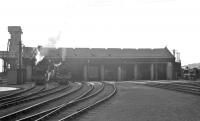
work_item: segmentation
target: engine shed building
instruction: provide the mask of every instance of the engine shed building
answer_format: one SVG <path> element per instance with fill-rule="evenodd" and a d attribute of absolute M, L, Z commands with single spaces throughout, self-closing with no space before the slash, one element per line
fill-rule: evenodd
<path fill-rule="evenodd" d="M 175 58 L 169 50 L 165 47 L 166 48 L 154 49 L 128 49 L 110 48 L 106 49 L 102 48 L 96 48 L 92 49 L 86 48 L 44 48 L 45 52 L 45 56 L 50 59 L 53 63 L 57 63 L 61 62 L 64 64 L 61 66 L 67 70 L 66 74 L 71 73 L 72 80 L 98 81 L 113 80 L 119 81 L 126 80 L 170 80 L 175 79 L 178 72 L 179 67 L 177 63 L 175 62 Z M 9 47 L 8 51 L 2 52 L 1 51 L 0 55 L 4 60 L 5 65 L 4 70 L 7 70 L 9 64 L 10 66 L 10 71 L 16 72 L 16 68 L 18 68 L 19 52 L 19 46 L 18 44 L 21 40 L 21 36 L 22 32 L 21 27 L 17 26 L 9 26 L 8 30 L 12 37 L 9 40 Z M 30 47 L 23 47 L 23 61 L 22 66 L 26 71 L 25 76 L 26 74 L 26 80 L 32 79 L 32 64 L 33 52 L 32 54 L 34 48 Z M 16 80 L 14 77 L 12 80 Z"/>
<path fill-rule="evenodd" d="M 54 62 L 57 63 L 62 61 L 63 65 L 72 76 L 72 80 L 99 81 L 105 81 L 114 80 L 118 81 L 129 80 L 170 80 L 175 79 L 176 72 L 175 63 L 175 58 L 168 49 L 169 48 L 165 48 L 155 49 L 129 49 L 107 48 L 109 49 L 99 48 L 92 49 L 86 48 L 61 48 L 57 49 L 53 48 L 44 48 L 46 51 L 46 57 L 50 59 Z M 34 48 L 24 47 L 24 55 L 25 59 L 24 63 L 27 67 L 27 71 L 31 69 L 28 59 L 31 54 L 31 50 Z"/>

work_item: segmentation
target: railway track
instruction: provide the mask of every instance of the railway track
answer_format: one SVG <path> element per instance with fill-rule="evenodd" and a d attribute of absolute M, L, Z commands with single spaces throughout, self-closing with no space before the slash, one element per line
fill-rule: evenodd
<path fill-rule="evenodd" d="M 52 85 L 47 87 L 45 86 L 35 86 L 31 89 L 24 91 L 24 92 L 10 97 L 9 95 L 9 97 L 5 97 L 0 100 L 1 103 L 6 102 L 12 101 L 15 100 L 22 98 L 22 99 L 30 97 L 36 95 L 43 93 L 46 93 L 57 88 L 59 88 L 60 85 L 59 85 L 55 83 L 51 83 L 50 85 Z"/>
<path fill-rule="evenodd" d="M 94 86 L 86 84 L 83 84 L 83 85 L 80 90 L 77 91 L 72 94 L 68 95 L 69 96 L 62 98 L 64 99 L 58 100 L 55 102 L 51 103 L 47 105 L 44 106 L 46 107 L 40 108 L 42 109 L 38 111 L 38 110 L 35 112 L 28 115 L 21 117 L 23 118 L 18 119 L 18 121 L 34 121 L 43 116 L 46 114 L 47 114 L 57 108 L 61 105 L 65 103 L 67 103 L 77 99 L 81 98 L 85 96 L 90 92 L 94 90 Z"/>
<path fill-rule="evenodd" d="M 198 83 L 153 83 L 155 82 L 151 83 L 153 82 L 145 84 L 146 85 L 158 88 L 166 89 L 170 90 L 177 91 L 181 92 L 186 93 L 197 95 L 200 95 L 200 84 Z"/>
<path fill-rule="evenodd" d="M 40 91 L 36 93 L 29 95 L 26 97 L 26 95 L 24 95 L 21 97 L 12 99 L 9 101 L 0 105 L 0 109 L 4 109 L 17 104 L 24 103 L 29 101 L 38 99 L 39 98 L 54 94 L 54 93 L 58 93 L 59 92 L 66 89 L 67 88 L 69 88 L 69 85 L 65 86 L 62 86 L 58 85 L 53 87 L 52 87 L 45 89 L 47 90 Z"/>
<path fill-rule="evenodd" d="M 36 120 L 36 121 L 51 120 L 55 121 L 56 120 L 62 121 L 65 120 L 69 120 L 75 117 L 92 108 L 103 102 L 108 99 L 116 93 L 116 89 L 115 85 L 110 84 L 106 83 L 102 85 L 102 87 L 96 90 L 95 92 L 88 95 L 82 98 L 80 98 L 76 100 L 70 102 L 66 104 L 64 104 L 53 110 L 47 114 L 43 116 Z"/>
<path fill-rule="evenodd" d="M 28 104 L 23 104 L 23 106 L 18 106 L 18 105 L 7 109 L 2 112 L 0 112 L 0 120 L 3 121 L 12 121 L 16 120 L 21 121 L 29 121 L 36 120 L 36 121 L 53 119 L 67 120 L 82 113 L 104 101 L 108 99 L 113 95 L 115 94 L 116 90 L 116 89 L 115 85 L 104 83 L 94 82 L 91 82 L 87 83 L 79 83 L 73 84 L 72 88 L 69 90 L 61 91 L 52 95 L 50 95 L 43 99 L 37 99 L 36 101 L 28 102 Z M 55 114 L 57 114 L 56 116 L 55 118 Z"/>
<path fill-rule="evenodd" d="M 98 82 L 87 82 L 93 85 L 94 87 L 95 88 L 86 95 L 84 96 L 86 97 L 93 94 L 97 93 L 98 91 L 103 89 L 104 87 L 104 83 Z"/>
<path fill-rule="evenodd" d="M 9 94 L 8 93 L 2 94 L 1 93 L 0 100 L 7 98 L 13 97 L 19 95 L 23 93 L 27 93 L 26 92 L 33 89 L 34 87 L 35 89 L 35 84 L 33 84 L 29 87 L 25 87 L 22 89 L 18 89 L 20 90 L 11 92 Z"/>
<path fill-rule="evenodd" d="M 94 95 L 99 92 L 99 91 L 103 89 L 104 85 L 102 83 L 98 83 L 98 85 L 93 83 L 88 83 L 93 86 L 92 87 L 90 90 L 84 92 L 84 93 L 74 96 L 72 97 L 74 98 L 70 97 L 69 96 L 67 101 L 66 99 L 63 103 L 60 103 L 60 105 L 58 105 L 48 109 L 49 110 L 45 110 L 34 115 L 31 115 L 31 116 L 20 119 L 17 121 L 26 121 L 39 120 L 40 118 L 45 118 L 48 114 L 49 116 L 48 112 L 49 113 L 56 110 L 57 109 L 64 105 L 68 106 L 74 103 L 71 102 L 76 102 L 80 101 L 79 99 L 87 97 L 90 95 Z M 70 98 L 70 100 L 68 99 Z M 42 120 L 44 119 L 40 119 Z"/>
<path fill-rule="evenodd" d="M 7 110 L 2 113 L 0 119 L 2 121 L 7 121 L 11 120 L 11 121 L 19 119 L 27 116 L 34 115 L 34 113 L 38 113 L 38 111 L 41 111 L 45 109 L 46 108 L 52 107 L 57 105 L 61 103 L 64 103 L 62 102 L 66 100 L 64 99 L 68 99 L 70 100 L 70 95 L 74 95 L 75 98 L 77 95 L 78 94 L 83 94 L 83 90 L 85 94 L 88 91 L 93 89 L 91 85 L 86 84 L 82 84 L 78 83 L 71 88 L 73 89 L 67 90 L 67 89 L 53 95 L 51 95 L 42 100 L 43 99 L 35 100 L 37 101 L 33 103 L 29 102 L 29 104 L 25 106 L 22 106 L 22 108 L 14 107 L 13 107 L 14 109 L 11 108 L 9 111 Z M 71 96 L 72 99 L 74 97 L 72 96 Z M 14 110 L 16 111 L 13 111 Z"/>
<path fill-rule="evenodd" d="M 1 103 L 8 102 L 15 100 L 20 100 L 18 99 L 26 98 L 30 96 L 35 95 L 39 93 L 45 89 L 45 87 L 43 86 L 35 86 L 34 88 L 23 93 L 16 96 L 11 97 L 7 98 L 4 98 L 0 100 Z"/>
<path fill-rule="evenodd" d="M 197 86 L 199 86 L 200 88 L 200 82 L 187 82 L 188 85 Z"/>

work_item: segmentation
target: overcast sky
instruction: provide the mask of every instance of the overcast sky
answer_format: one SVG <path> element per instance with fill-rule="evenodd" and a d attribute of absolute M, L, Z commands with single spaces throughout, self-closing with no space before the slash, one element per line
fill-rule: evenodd
<path fill-rule="evenodd" d="M 166 45 L 170 50 L 175 49 L 180 52 L 183 65 L 186 64 L 200 62 L 200 58 L 199 54 L 200 50 L 199 46 L 200 36 L 200 0 L 31 0 L 1 0 L 0 5 L 0 49 L 6 51 L 7 41 L 10 37 L 6 26 L 21 26 L 23 31 L 22 40 L 24 45 L 34 47 L 38 45 L 62 47 L 68 47 L 107 48 L 164 48 Z M 57 41 L 52 41 L 52 38 L 57 39 Z"/>

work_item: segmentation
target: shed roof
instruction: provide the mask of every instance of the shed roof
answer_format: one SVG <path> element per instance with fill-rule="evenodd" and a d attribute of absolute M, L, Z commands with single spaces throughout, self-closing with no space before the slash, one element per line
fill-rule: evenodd
<path fill-rule="evenodd" d="M 69 58 L 134 58 L 132 59 L 137 58 L 174 58 L 174 57 L 170 51 L 165 46 L 165 48 L 147 49 L 149 48 L 133 49 L 129 48 L 124 49 L 116 48 L 107 48 L 109 49 L 101 48 L 62 48 L 57 48 L 59 49 L 53 48 L 46 48 L 44 49 L 48 51 L 47 52 L 46 56 L 56 58 L 62 57 Z M 25 49 L 24 47 L 25 57 L 30 57 L 31 52 L 28 52 L 34 50 L 29 47 L 26 47 Z"/>
<path fill-rule="evenodd" d="M 107 48 L 109 49 L 101 48 L 63 48 L 57 48 L 59 49 L 54 48 L 50 48 L 46 56 L 56 58 L 62 57 L 69 58 L 134 58 L 132 59 L 137 58 L 174 58 L 174 57 L 170 51 L 165 46 L 165 48 L 147 49 L 149 48 L 133 49 L 129 48 L 124 49 L 116 48 Z M 26 55 L 31 53 L 27 51 L 32 49 L 29 49 L 26 49 L 25 54 Z M 44 48 L 47 49 L 49 48 Z"/>

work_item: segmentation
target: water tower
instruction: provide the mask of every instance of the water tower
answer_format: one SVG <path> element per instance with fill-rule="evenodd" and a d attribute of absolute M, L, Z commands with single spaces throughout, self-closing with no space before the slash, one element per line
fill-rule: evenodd
<path fill-rule="evenodd" d="M 22 64 L 22 52 L 21 37 L 22 31 L 20 26 L 8 26 L 8 32 L 9 32 L 11 36 L 9 40 L 8 41 L 8 50 L 6 50 L 10 53 L 11 53 L 15 54 L 15 58 L 9 58 L 8 60 L 9 66 L 10 64 L 9 70 L 7 75 L 8 79 L 8 83 L 13 84 L 18 84 L 22 83 L 22 78 L 21 80 L 22 74 L 21 70 Z"/>

